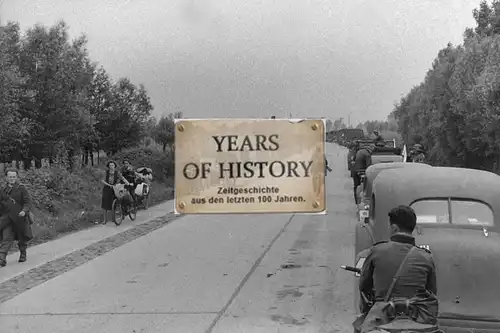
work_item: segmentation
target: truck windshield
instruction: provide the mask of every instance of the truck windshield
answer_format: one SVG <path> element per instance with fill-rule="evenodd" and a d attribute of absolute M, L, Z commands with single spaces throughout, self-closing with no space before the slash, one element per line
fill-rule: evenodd
<path fill-rule="evenodd" d="M 421 200 L 414 203 L 410 206 L 415 210 L 417 217 L 417 223 L 449 223 L 459 225 L 469 225 L 494 226 L 494 218 L 492 210 L 488 206 L 483 203 L 476 201 L 452 199 L 450 202 L 448 199 Z"/>

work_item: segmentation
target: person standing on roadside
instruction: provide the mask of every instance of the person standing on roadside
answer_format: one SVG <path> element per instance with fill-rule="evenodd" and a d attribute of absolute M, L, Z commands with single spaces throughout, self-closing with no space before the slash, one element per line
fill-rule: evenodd
<path fill-rule="evenodd" d="M 376 146 L 372 145 L 363 148 L 358 150 L 355 156 L 354 164 L 352 166 L 351 171 L 351 175 L 353 179 L 353 191 L 356 205 L 358 202 L 357 188 L 361 185 L 361 177 L 360 172 L 365 171 L 372 163 L 371 155 Z"/>
<path fill-rule="evenodd" d="M 113 201 L 115 197 L 114 190 L 114 186 L 119 183 L 120 180 L 126 184 L 130 184 L 122 175 L 117 169 L 117 164 L 113 161 L 109 161 L 107 164 L 107 170 L 105 174 L 105 178 L 101 181 L 104 185 L 102 192 L 102 198 L 101 207 L 104 211 L 104 219 L 103 223 L 106 224 L 107 222 L 108 212 L 112 210 Z"/>
<path fill-rule="evenodd" d="M 415 144 L 414 149 L 414 154 L 412 157 L 412 162 L 415 163 L 426 163 L 426 157 L 425 155 L 423 146 L 420 144 Z"/>
<path fill-rule="evenodd" d="M 17 240 L 19 251 L 20 251 L 19 262 L 25 262 L 27 259 L 27 251 L 28 243 L 33 237 L 31 228 L 32 220 L 32 216 L 30 212 L 31 204 L 31 199 L 25 186 L 19 183 L 19 177 L 17 169 L 8 169 L 6 172 L 7 185 L 0 190 L 1 194 L 2 206 L 0 221 L 0 233 L 1 237 L 0 246 L 0 267 L 4 267 L 7 264 L 6 259 L 8 253 L 13 244 L 14 240 Z"/>
<path fill-rule="evenodd" d="M 122 176 L 131 184 L 126 187 L 132 197 L 134 192 L 136 186 L 136 182 L 138 178 L 140 178 L 141 175 L 135 171 L 134 167 L 132 165 L 129 160 L 125 159 L 124 161 L 123 159 L 123 166 L 121 172 Z"/>

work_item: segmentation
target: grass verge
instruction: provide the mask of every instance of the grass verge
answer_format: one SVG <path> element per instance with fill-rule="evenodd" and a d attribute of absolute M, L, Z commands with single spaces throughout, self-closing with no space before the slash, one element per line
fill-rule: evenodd
<path fill-rule="evenodd" d="M 19 172 L 21 181 L 27 187 L 33 201 L 32 211 L 35 217 L 35 223 L 32 227 L 35 238 L 29 243 L 31 247 L 60 237 L 67 234 L 94 226 L 96 221 L 103 221 L 103 212 L 101 208 L 101 197 L 103 185 L 100 181 L 104 178 L 106 164 L 108 160 L 104 160 L 101 164 L 94 167 L 85 167 L 70 173 L 63 167 L 55 166 Z M 122 159 L 128 159 L 135 167 L 146 166 L 153 169 L 154 177 L 150 193 L 150 206 L 169 200 L 173 198 L 173 158 L 168 154 L 163 153 L 150 149 L 138 148 L 117 154 L 111 158 L 121 164 Z"/>

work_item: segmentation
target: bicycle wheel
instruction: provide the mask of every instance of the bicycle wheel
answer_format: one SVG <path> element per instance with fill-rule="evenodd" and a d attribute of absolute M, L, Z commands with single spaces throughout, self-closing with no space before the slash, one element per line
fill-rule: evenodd
<path fill-rule="evenodd" d="M 112 214 L 113 222 L 118 226 L 122 224 L 123 220 L 123 215 L 121 202 L 117 199 L 114 199 L 112 207 Z"/>
<path fill-rule="evenodd" d="M 135 201 L 135 200 L 131 202 L 129 210 L 129 216 L 132 221 L 134 221 L 136 219 L 137 209 L 137 205 Z"/>

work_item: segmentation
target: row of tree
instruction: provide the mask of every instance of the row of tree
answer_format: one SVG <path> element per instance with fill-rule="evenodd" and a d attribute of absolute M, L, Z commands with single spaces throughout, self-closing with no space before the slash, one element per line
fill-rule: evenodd
<path fill-rule="evenodd" d="M 423 82 L 414 88 L 396 104 L 391 116 L 397 120 L 400 133 L 408 144 L 422 143 L 427 149 L 430 162 L 436 165 L 455 166 L 499 171 L 500 167 L 500 0 L 495 0 L 490 4 L 483 0 L 473 12 L 477 27 L 465 29 L 463 44 L 456 46 L 449 44 L 439 52 Z"/>
<path fill-rule="evenodd" d="M 136 86 L 127 77 L 113 81 L 106 71 L 90 60 L 86 47 L 87 43 L 85 35 L 70 41 L 68 34 L 68 26 L 62 21 L 48 28 L 38 24 L 21 35 L 19 23 L 10 23 L 0 31 L 0 136 L 0 162 L 23 160 L 27 168 L 34 159 L 36 167 L 40 167 L 42 158 L 57 159 L 63 152 L 70 162 L 75 154 L 82 154 L 82 164 L 94 163 L 91 152 L 103 150 L 110 154 L 114 154 L 125 148 L 136 146 L 152 133 L 153 139 L 166 146 L 173 141 L 173 115 L 162 117 L 158 123 L 151 115 L 153 108 L 146 90 L 142 85 Z"/>

